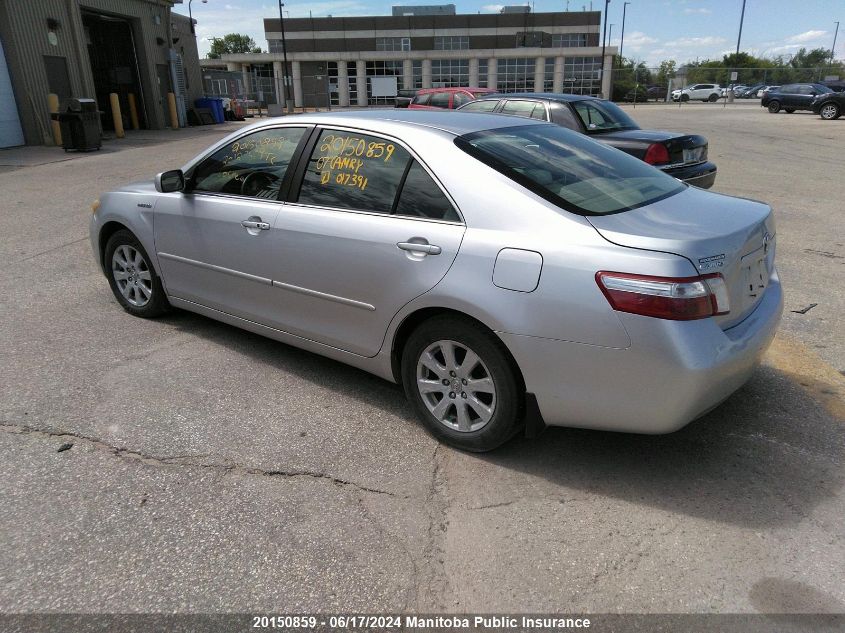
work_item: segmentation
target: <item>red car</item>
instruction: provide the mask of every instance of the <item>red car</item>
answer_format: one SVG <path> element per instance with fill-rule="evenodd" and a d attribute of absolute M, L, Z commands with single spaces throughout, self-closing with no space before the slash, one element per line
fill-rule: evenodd
<path fill-rule="evenodd" d="M 484 95 L 496 93 L 495 89 L 468 87 L 453 87 L 451 88 L 435 88 L 418 90 L 408 107 L 410 109 L 424 109 L 428 110 L 441 109 L 455 109 Z"/>

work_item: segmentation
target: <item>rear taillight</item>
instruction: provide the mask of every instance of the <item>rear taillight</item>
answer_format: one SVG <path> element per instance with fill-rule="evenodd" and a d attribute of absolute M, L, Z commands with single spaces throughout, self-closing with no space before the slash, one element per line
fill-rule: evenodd
<path fill-rule="evenodd" d="M 673 320 L 695 320 L 728 313 L 730 309 L 728 288 L 720 273 L 694 277 L 674 278 L 601 271 L 596 274 L 596 281 L 614 310 L 652 317 Z"/>
<path fill-rule="evenodd" d="M 648 146 L 645 156 L 643 160 L 647 163 L 653 165 L 659 165 L 668 164 L 670 160 L 668 149 L 661 143 L 654 143 Z"/>

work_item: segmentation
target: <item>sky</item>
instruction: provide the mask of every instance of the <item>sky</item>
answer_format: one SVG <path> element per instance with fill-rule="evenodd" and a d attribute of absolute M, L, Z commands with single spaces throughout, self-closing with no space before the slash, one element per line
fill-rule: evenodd
<path fill-rule="evenodd" d="M 626 13 L 624 55 L 653 66 L 665 59 L 675 59 L 680 64 L 698 59 L 720 59 L 722 55 L 736 50 L 742 0 L 631 0 Z M 771 57 L 793 53 L 802 48 L 832 47 L 836 20 L 842 22 L 836 46 L 836 59 L 845 59 L 845 0 L 747 0 L 740 49 L 758 56 Z M 197 22 L 197 35 L 200 55 L 205 57 L 210 45 L 208 39 L 235 32 L 249 34 L 263 50 L 267 48 L 263 27 L 264 17 L 278 17 L 278 4 L 271 0 L 192 0 L 192 13 Z M 400 0 L 395 2 L 374 0 L 285 0 L 285 17 L 335 16 L 389 15 L 394 4 L 439 4 L 422 0 Z M 532 10 L 539 12 L 567 10 L 578 11 L 591 6 L 590 0 L 534 0 Z M 502 4 L 488 4 L 489 0 L 440 0 L 456 4 L 458 13 L 495 13 L 501 8 Z M 608 11 L 608 25 L 613 25 L 610 45 L 619 46 L 622 27 L 623 0 L 611 0 Z M 187 0 L 183 4 L 174 6 L 176 12 L 188 14 Z M 592 7 L 597 10 L 604 8 L 604 0 L 592 0 Z"/>

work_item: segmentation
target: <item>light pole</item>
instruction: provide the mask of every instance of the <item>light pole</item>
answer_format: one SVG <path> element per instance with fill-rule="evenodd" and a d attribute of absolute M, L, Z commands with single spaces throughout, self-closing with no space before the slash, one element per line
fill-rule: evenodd
<path fill-rule="evenodd" d="M 605 75 L 604 72 L 605 62 L 606 42 L 607 20 L 608 6 L 611 0 L 605 0 L 605 4 L 603 24 L 602 45 L 601 68 L 602 94 L 604 94 Z"/>
<path fill-rule="evenodd" d="M 835 21 L 836 26 L 831 53 L 831 66 L 835 61 L 835 49 L 839 26 L 841 22 Z"/>
<path fill-rule="evenodd" d="M 620 59 L 621 59 L 623 52 L 624 39 L 624 35 L 626 15 L 626 8 L 632 2 L 623 2 L 623 16 L 622 25 L 621 38 L 619 52 Z"/>
<path fill-rule="evenodd" d="M 743 0 L 739 30 L 737 42 L 736 53 L 738 56 L 740 49 L 740 43 L 741 39 L 745 8 L 746 4 L 746 0 Z"/>
<path fill-rule="evenodd" d="M 189 0 L 188 4 L 189 12 L 190 27 L 192 35 L 193 34 L 195 34 L 195 29 L 191 11 L 191 4 L 193 0 Z M 207 3 L 208 0 L 201 0 L 202 3 Z"/>
<path fill-rule="evenodd" d="M 279 7 L 280 25 L 282 40 L 283 66 L 283 93 L 287 112 L 290 114 L 293 113 L 293 101 L 289 98 L 288 83 L 288 64 L 286 52 L 286 47 L 283 10 L 284 3 L 279 0 Z"/>

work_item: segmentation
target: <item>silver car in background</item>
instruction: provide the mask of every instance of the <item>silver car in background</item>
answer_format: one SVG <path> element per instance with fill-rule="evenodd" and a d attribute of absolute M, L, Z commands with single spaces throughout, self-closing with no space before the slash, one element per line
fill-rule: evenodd
<path fill-rule="evenodd" d="M 546 424 L 654 434 L 674 431 L 718 405 L 748 379 L 774 335 L 782 310 L 782 293 L 775 267 L 775 226 L 768 205 L 691 188 L 632 157 L 551 123 L 495 115 L 399 110 L 305 115 L 272 119 L 244 128 L 216 144 L 183 167 L 103 195 L 90 222 L 93 252 L 122 308 L 138 317 L 157 317 L 173 305 L 330 357 L 399 383 L 427 428 L 438 438 L 462 449 L 492 450 L 523 429 L 531 436 Z"/>

